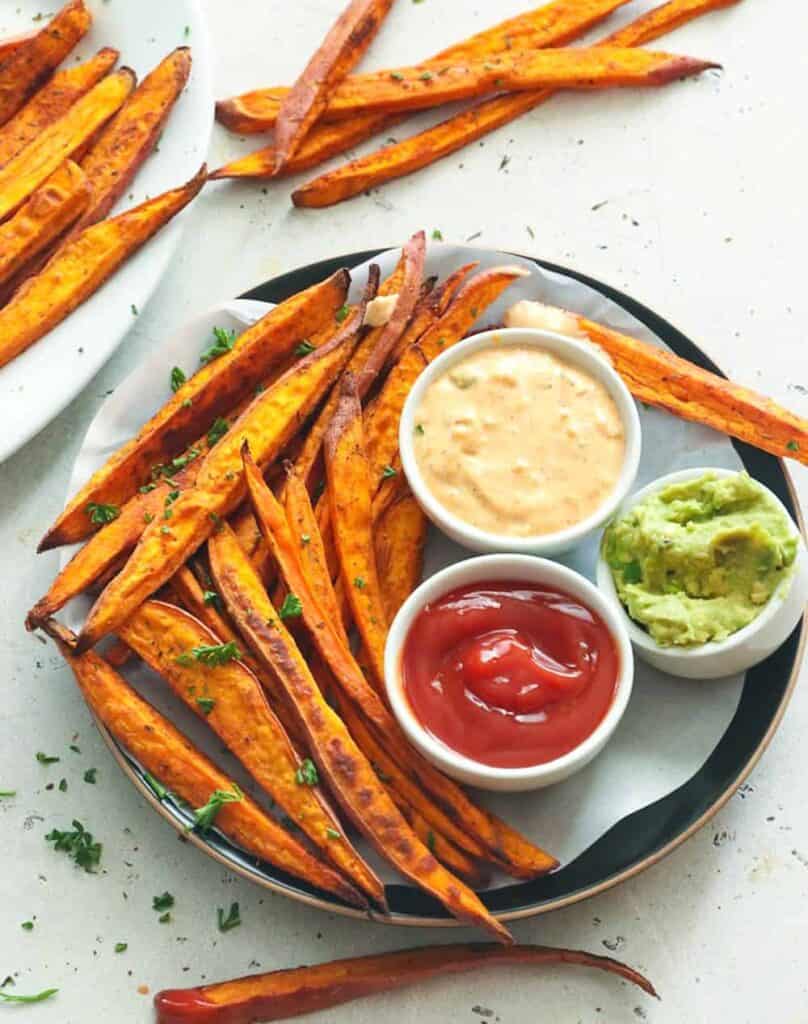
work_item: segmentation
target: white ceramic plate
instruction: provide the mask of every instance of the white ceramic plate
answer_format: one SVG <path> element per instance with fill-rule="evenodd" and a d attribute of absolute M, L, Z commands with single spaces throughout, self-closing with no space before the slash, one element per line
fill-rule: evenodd
<path fill-rule="evenodd" d="M 65 408 L 116 350 L 134 321 L 133 308 L 142 311 L 163 275 L 180 239 L 185 214 L 181 214 L 139 251 L 91 298 L 51 332 L 0 371 L 0 403 L 6 423 L 0 439 L 0 463 L 15 452 Z M 188 45 L 192 48 L 193 66 L 188 86 L 172 111 L 157 153 L 147 159 L 114 213 L 179 184 L 193 176 L 205 158 L 212 128 L 213 100 L 208 41 L 205 24 L 196 0 L 115 0 L 87 0 L 95 19 L 91 30 L 67 60 L 85 59 L 105 45 L 114 47 L 122 53 L 118 64 L 131 66 L 141 78 L 177 45 Z M 39 0 L 10 1 L 0 6 L 0 35 L 30 30 L 33 17 L 43 8 Z"/>

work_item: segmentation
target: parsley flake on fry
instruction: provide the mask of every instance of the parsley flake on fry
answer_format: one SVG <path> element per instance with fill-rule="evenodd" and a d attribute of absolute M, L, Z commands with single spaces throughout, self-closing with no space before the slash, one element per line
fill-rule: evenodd
<path fill-rule="evenodd" d="M 236 784 L 232 782 L 232 791 L 216 789 L 211 795 L 206 804 L 193 810 L 194 822 L 187 830 L 195 830 L 204 834 L 213 826 L 215 819 L 221 807 L 228 803 L 243 801 L 243 794 Z"/>
<path fill-rule="evenodd" d="M 91 503 L 87 505 L 87 512 L 92 523 L 98 525 L 105 525 L 117 519 L 120 515 L 120 507 L 110 504 Z"/>

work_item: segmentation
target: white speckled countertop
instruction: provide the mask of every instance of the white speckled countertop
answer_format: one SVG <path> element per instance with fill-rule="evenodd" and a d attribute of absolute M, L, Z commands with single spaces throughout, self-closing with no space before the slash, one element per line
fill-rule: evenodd
<path fill-rule="evenodd" d="M 425 172 L 327 211 L 294 211 L 287 187 L 213 185 L 197 201 L 173 267 L 114 358 L 67 411 L 0 469 L 0 676 L 5 687 L 0 729 L 0 789 L 16 789 L 17 798 L 0 801 L 0 979 L 12 974 L 19 993 L 59 986 L 52 1002 L 0 1012 L 44 1024 L 145 1024 L 153 1019 L 148 990 L 460 936 L 465 932 L 394 930 L 319 913 L 235 879 L 191 847 L 145 805 L 112 761 L 58 655 L 22 630 L 23 613 L 44 590 L 56 567 L 56 555 L 34 556 L 35 543 L 60 506 L 73 459 L 98 405 L 148 350 L 190 314 L 293 267 L 337 253 L 401 241 L 417 227 L 440 228 L 445 238 L 533 253 L 614 283 L 661 313 L 697 341 L 729 373 L 808 416 L 808 358 L 806 354 L 804 57 L 807 5 L 746 0 L 735 8 L 704 18 L 658 45 L 719 60 L 726 70 L 655 92 L 563 97 Z M 395 1019 L 402 1024 L 650 1021 L 654 1024 L 730 1020 L 735 1024 L 808 1020 L 804 947 L 808 868 L 808 788 L 803 737 L 808 729 L 808 699 L 802 679 L 778 735 L 749 781 L 712 822 L 665 861 L 602 897 L 513 927 L 518 939 L 615 953 L 650 975 L 664 998 L 658 1004 L 614 979 L 578 970 L 507 971 L 438 982 L 311 1017 L 328 1024 Z M 216 95 L 292 79 L 343 1 L 204 0 L 214 44 Z M 400 1 L 371 53 L 373 67 L 404 63 L 527 7 L 526 0 L 469 3 L 459 0 Z M 84 821 L 104 843 L 103 872 L 94 878 L 77 871 L 44 842 L 43 833 L 74 818 Z M 216 908 L 240 902 L 243 926 L 223 935 L 216 928 Z M 238 142 L 217 127 L 210 157 L 214 167 L 239 150 Z M 158 924 L 151 899 L 168 889 L 176 898 L 171 924 Z M 45 767 L 34 759 L 37 750 L 61 756 L 60 763 Z M 808 494 L 808 473 L 794 473 L 803 501 Z M 90 767 L 98 769 L 94 787 L 82 780 Z M 636 0 L 618 20 L 650 4 Z"/>

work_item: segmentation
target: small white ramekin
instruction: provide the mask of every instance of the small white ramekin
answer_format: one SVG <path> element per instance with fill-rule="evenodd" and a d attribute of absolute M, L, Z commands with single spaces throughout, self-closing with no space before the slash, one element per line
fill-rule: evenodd
<path fill-rule="evenodd" d="M 557 563 L 526 555 L 499 554 L 472 558 L 453 564 L 422 583 L 403 604 L 391 625 L 385 649 L 385 684 L 391 708 L 409 740 L 421 754 L 451 777 L 469 785 L 492 791 L 523 791 L 541 788 L 563 780 L 586 765 L 601 751 L 616 729 L 626 709 L 632 689 L 634 670 L 632 649 L 622 616 L 594 585 L 579 573 Z M 417 719 L 406 696 L 401 669 L 402 649 L 413 622 L 425 605 L 460 587 L 494 582 L 499 579 L 549 586 L 565 592 L 578 599 L 601 617 L 613 638 L 617 650 L 619 666 L 614 698 L 604 718 L 596 728 L 578 747 L 553 761 L 529 767 L 509 769 L 482 764 L 459 753 L 432 735 Z"/>
<path fill-rule="evenodd" d="M 601 552 L 596 572 L 598 586 L 621 617 L 635 651 L 639 658 L 661 671 L 686 679 L 706 679 L 719 678 L 746 671 L 767 658 L 788 638 L 801 619 L 808 600 L 808 558 L 804 540 L 782 502 L 767 488 L 760 484 L 782 511 L 798 541 L 798 551 L 792 571 L 753 621 L 723 641 L 713 642 L 691 647 L 661 646 L 639 625 L 631 619 L 619 598 L 611 570 Z M 710 467 L 688 469 L 665 475 L 634 494 L 618 511 L 617 516 L 624 515 L 646 498 L 670 485 L 712 473 L 719 477 L 733 476 L 738 471 Z"/>
<path fill-rule="evenodd" d="M 592 344 L 539 329 L 505 328 L 481 333 L 454 345 L 425 368 L 411 390 L 403 408 L 399 432 L 399 446 L 404 472 L 415 497 L 433 523 L 453 540 L 471 550 L 483 552 L 511 552 L 549 556 L 570 550 L 605 523 L 628 493 L 635 479 L 641 454 L 641 430 L 637 408 L 625 384 L 604 356 Z M 606 388 L 616 405 L 623 424 L 626 448 L 622 469 L 613 491 L 596 511 L 580 522 L 562 531 L 526 537 L 518 537 L 484 531 L 464 521 L 445 508 L 430 491 L 421 474 L 414 452 L 413 438 L 418 410 L 427 387 L 459 362 L 478 351 L 496 346 L 531 347 L 550 352 L 574 366 L 588 373 Z"/>

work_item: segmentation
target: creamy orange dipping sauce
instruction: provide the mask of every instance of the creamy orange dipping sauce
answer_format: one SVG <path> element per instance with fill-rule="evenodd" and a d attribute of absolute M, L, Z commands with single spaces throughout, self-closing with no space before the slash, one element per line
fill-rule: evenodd
<path fill-rule="evenodd" d="M 531 347 L 499 345 L 476 352 L 452 367 L 428 387 L 415 415 L 414 454 L 426 487 L 445 508 L 463 521 L 485 531 L 517 537 L 554 533 L 576 524 L 595 512 L 615 488 L 625 457 L 625 439 L 621 415 L 606 388 L 591 375 L 547 351 Z"/>

